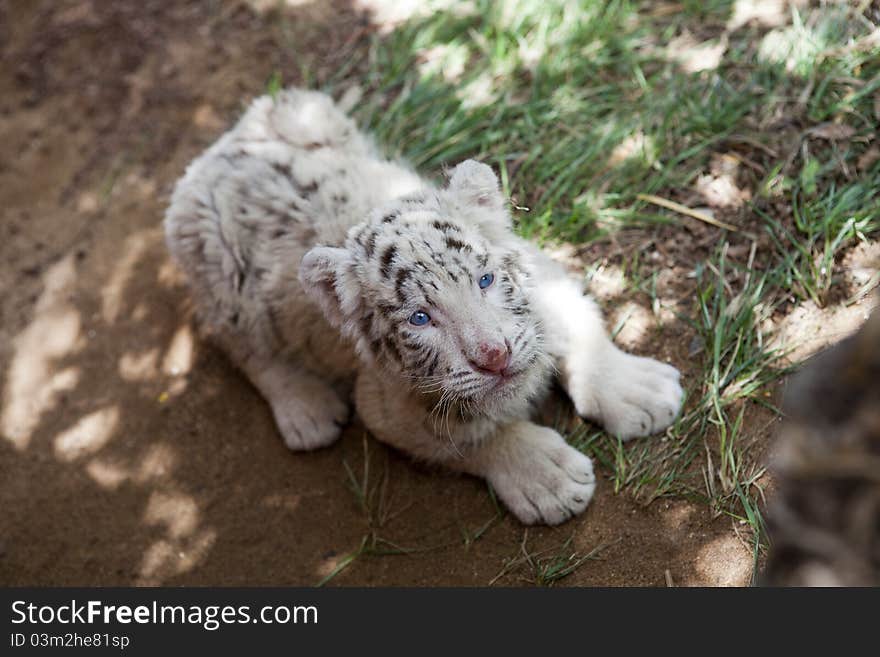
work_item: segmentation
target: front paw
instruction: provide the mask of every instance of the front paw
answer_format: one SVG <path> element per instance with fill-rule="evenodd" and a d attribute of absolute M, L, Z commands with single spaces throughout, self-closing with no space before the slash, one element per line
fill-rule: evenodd
<path fill-rule="evenodd" d="M 299 386 L 298 396 L 277 397 L 270 401 L 277 426 L 287 447 L 293 451 L 310 450 L 328 446 L 338 439 L 350 415 L 350 408 L 330 388 L 319 385 L 311 386 Z"/>
<path fill-rule="evenodd" d="M 491 456 L 484 473 L 497 495 L 523 524 L 538 524 L 557 525 L 582 512 L 591 500 L 595 487 L 595 478 L 591 460 L 580 452 L 568 445 L 558 433 L 549 428 L 523 423 L 496 437 Z"/>
<path fill-rule="evenodd" d="M 609 433 L 623 440 L 654 434 L 664 430 L 673 423 L 681 408 L 684 393 L 679 381 L 680 373 L 673 367 L 650 358 L 639 357 L 614 349 L 591 379 L 583 381 L 573 398 L 578 413 L 583 417 L 599 421 Z"/>

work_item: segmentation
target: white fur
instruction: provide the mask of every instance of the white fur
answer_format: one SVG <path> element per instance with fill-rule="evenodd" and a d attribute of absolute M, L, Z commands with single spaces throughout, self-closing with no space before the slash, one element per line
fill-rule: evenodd
<path fill-rule="evenodd" d="M 585 509 L 596 485 L 591 462 L 556 432 L 528 421 L 534 405 L 547 391 L 554 366 L 580 414 L 601 422 L 622 439 L 658 432 L 672 423 L 683 399 L 677 371 L 668 365 L 623 353 L 607 337 L 597 307 L 554 261 L 514 234 L 495 174 L 485 165 L 469 160 L 452 169 L 448 186 L 438 189 L 400 162 L 385 160 L 327 96 L 313 92 L 293 90 L 256 100 L 238 124 L 192 164 L 176 187 L 166 218 L 167 245 L 189 278 L 204 321 L 270 404 L 282 437 L 291 449 L 312 449 L 333 443 L 348 417 L 352 382 L 357 413 L 376 437 L 422 459 L 486 478 L 501 499 L 522 522 L 556 524 Z M 485 370 L 480 359 L 501 345 L 509 350 L 509 364 L 500 375 Z M 416 310 L 430 310 L 431 322 L 417 328 L 408 320 Z M 482 273 L 495 275 L 495 282 L 484 289 L 477 284 Z"/>

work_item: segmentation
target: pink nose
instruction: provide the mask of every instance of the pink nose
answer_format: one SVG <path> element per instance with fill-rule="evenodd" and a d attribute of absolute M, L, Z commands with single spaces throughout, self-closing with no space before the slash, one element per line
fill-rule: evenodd
<path fill-rule="evenodd" d="M 501 373 L 508 367 L 510 359 L 510 353 L 506 344 L 495 342 L 485 342 L 479 344 L 476 357 L 472 362 L 476 369 L 492 373 Z"/>

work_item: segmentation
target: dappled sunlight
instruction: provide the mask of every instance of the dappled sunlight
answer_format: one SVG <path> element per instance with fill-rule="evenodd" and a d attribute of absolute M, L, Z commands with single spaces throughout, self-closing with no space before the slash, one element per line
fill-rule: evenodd
<path fill-rule="evenodd" d="M 763 27 L 780 27 L 790 20 L 792 8 L 798 8 L 807 6 L 808 0 L 736 0 L 730 17 L 727 22 L 726 27 L 728 31 L 736 30 L 751 23 Z"/>
<path fill-rule="evenodd" d="M 382 32 L 388 32 L 400 23 L 429 15 L 433 12 L 447 11 L 453 14 L 463 14 L 475 11 L 475 2 L 467 0 L 354 0 L 353 5 L 356 9 L 369 12 L 372 22 L 378 26 Z"/>
<path fill-rule="evenodd" d="M 131 382 L 145 382 L 155 379 L 158 374 L 158 369 L 157 365 L 160 351 L 158 347 L 156 347 L 140 352 L 126 352 L 120 358 L 118 364 L 118 371 L 121 378 L 126 381 Z"/>
<path fill-rule="evenodd" d="M 712 208 L 739 209 L 752 198 L 752 192 L 747 188 L 741 188 L 737 183 L 737 178 L 741 165 L 741 159 L 732 155 L 715 153 L 712 158 L 709 172 L 699 175 L 694 184 L 694 188 L 704 202 Z"/>
<path fill-rule="evenodd" d="M 124 302 L 124 292 L 134 271 L 135 266 L 143 257 L 148 250 L 162 240 L 162 228 L 152 228 L 139 231 L 128 237 L 122 246 L 114 269 L 105 285 L 101 288 L 102 304 L 102 316 L 105 322 L 112 324 L 118 319 Z"/>
<path fill-rule="evenodd" d="M 85 468 L 86 472 L 92 480 L 102 488 L 109 490 L 115 490 L 130 478 L 127 468 L 117 463 L 112 462 L 102 458 L 96 458 L 88 463 Z"/>
<path fill-rule="evenodd" d="M 135 586 L 157 586 L 170 578 L 181 574 L 193 569 L 202 562 L 216 541 L 217 533 L 213 530 L 203 530 L 195 535 L 179 541 L 160 539 L 149 546 L 146 550 L 135 581 Z"/>
<path fill-rule="evenodd" d="M 668 529 L 674 532 L 680 532 L 686 529 L 688 524 L 696 514 L 697 508 L 692 504 L 681 502 L 668 502 L 661 515 L 663 523 Z"/>
<path fill-rule="evenodd" d="M 539 39 L 520 38 L 518 48 L 518 53 L 519 59 L 523 66 L 533 72 L 544 60 L 548 49 L 546 26 Z"/>
<path fill-rule="evenodd" d="M 193 498 L 186 495 L 156 491 L 150 495 L 144 515 L 144 521 L 149 525 L 165 525 L 168 539 L 180 539 L 190 535 L 197 529 L 199 514 L 198 508 Z"/>
<path fill-rule="evenodd" d="M 846 5 L 832 5 L 821 11 L 804 12 L 803 16 L 798 12 L 792 13 L 793 19 L 791 24 L 774 28 L 764 35 L 758 49 L 758 61 L 772 65 L 783 65 L 787 72 L 803 76 L 810 74 L 823 58 L 823 54 L 838 41 L 839 35 L 848 31 L 849 9 Z"/>
<path fill-rule="evenodd" d="M 880 303 L 880 297 L 874 291 L 880 282 L 880 246 L 876 242 L 860 244 L 847 252 L 841 263 L 843 291 L 850 296 L 839 303 L 823 307 L 818 306 L 812 299 L 800 302 L 777 324 L 773 344 L 787 352 L 790 361 L 795 362 L 805 359 L 819 350 L 841 340 L 857 330 Z"/>
<path fill-rule="evenodd" d="M 114 405 L 92 412 L 81 418 L 70 427 L 57 435 L 54 441 L 54 450 L 56 457 L 63 461 L 71 461 L 86 455 L 96 453 L 106 445 L 112 437 L 119 421 L 119 407 Z"/>
<path fill-rule="evenodd" d="M 743 543 L 734 535 L 724 535 L 716 538 L 699 549 L 694 562 L 694 574 L 683 582 L 686 586 L 704 586 L 741 587 L 750 585 L 753 569 L 753 556 Z"/>
<path fill-rule="evenodd" d="M 849 300 L 857 301 L 869 295 L 880 283 L 880 242 L 860 242 L 844 256 L 841 265 L 843 280 Z"/>
<path fill-rule="evenodd" d="M 653 329 L 659 325 L 658 318 L 647 308 L 633 301 L 628 301 L 614 307 L 609 316 L 607 324 L 614 335 L 614 339 L 617 344 L 631 350 L 640 347 L 650 335 Z"/>
<path fill-rule="evenodd" d="M 588 291 L 591 295 L 600 300 L 607 301 L 620 297 L 627 288 L 627 283 L 626 276 L 621 266 L 610 264 L 603 264 L 598 267 L 592 272 L 589 280 Z"/>
<path fill-rule="evenodd" d="M 160 479 L 170 475 L 174 470 L 177 460 L 174 450 L 165 444 L 159 444 L 157 445 L 151 445 L 141 459 L 139 466 L 133 476 L 134 480 L 138 483 L 143 484 L 155 479 Z"/>
<path fill-rule="evenodd" d="M 613 167 L 619 166 L 627 161 L 638 157 L 642 162 L 649 166 L 655 163 L 657 156 L 657 150 L 655 139 L 651 136 L 645 134 L 643 130 L 639 129 L 625 138 L 625 139 L 615 146 L 608 159 L 608 166 Z"/>
<path fill-rule="evenodd" d="M 139 464 L 131 463 L 126 463 L 114 458 L 101 456 L 92 459 L 86 466 L 86 472 L 97 484 L 103 488 L 112 490 L 127 482 L 143 485 L 171 476 L 176 463 L 176 457 L 174 451 L 165 444 L 151 445 L 139 459 Z"/>
<path fill-rule="evenodd" d="M 461 44 L 451 43 L 438 45 L 420 52 L 419 73 L 425 78 L 438 75 L 447 83 L 453 84 L 459 81 L 465 70 L 469 52 L 467 47 Z"/>
<path fill-rule="evenodd" d="M 473 109 L 492 104 L 497 99 L 498 91 L 495 87 L 494 75 L 487 71 L 478 75 L 456 91 L 456 96 L 461 102 L 462 109 Z"/>
<path fill-rule="evenodd" d="M 154 491 L 148 500 L 143 519 L 147 525 L 164 528 L 165 536 L 153 542 L 145 551 L 138 573 L 137 585 L 156 585 L 170 577 L 191 570 L 203 559 L 216 540 L 217 534 L 214 529 L 200 529 L 200 512 L 194 497 L 178 492 Z"/>
<path fill-rule="evenodd" d="M 311 4 L 316 0 L 243 0 L 251 9 L 260 14 L 276 10 L 280 7 L 292 8 L 296 8 Z"/>
<path fill-rule="evenodd" d="M 162 368 L 163 373 L 170 376 L 181 376 L 189 373 L 193 365 L 195 354 L 195 342 L 191 325 L 187 323 L 178 328 L 174 335 L 163 359 Z"/>
<path fill-rule="evenodd" d="M 864 322 L 880 301 L 875 295 L 851 305 L 836 305 L 820 308 L 811 300 L 802 301 L 777 323 L 769 347 L 778 349 L 785 353 L 785 360 L 791 363 L 798 363 L 819 351 L 845 338 L 855 332 Z"/>
<path fill-rule="evenodd" d="M 665 45 L 664 56 L 668 61 L 676 62 L 684 73 L 691 74 L 717 70 L 725 61 L 731 38 L 740 29 L 752 27 L 766 31 L 758 46 L 758 61 L 770 65 L 781 65 L 790 73 L 805 76 L 821 61 L 823 55 L 839 38 L 840 33 L 847 31 L 846 24 L 851 18 L 852 7 L 846 2 L 823 3 L 821 8 L 810 8 L 808 0 L 736 0 L 722 33 L 713 38 L 702 40 L 686 28 Z M 656 46 L 652 42 L 648 49 L 653 51 Z"/>
<path fill-rule="evenodd" d="M 13 357 L 7 373 L 0 424 L 4 436 L 19 450 L 26 449 L 42 415 L 53 408 L 60 394 L 73 388 L 79 382 L 79 370 L 69 367 L 57 372 L 54 368 L 56 362 L 82 349 L 80 314 L 68 299 L 76 276 L 74 257 L 72 253 L 49 268 L 44 277 L 44 290 L 37 301 L 31 322 L 13 341 Z"/>
<path fill-rule="evenodd" d="M 691 74 L 709 70 L 714 70 L 718 68 L 728 47 L 728 40 L 725 34 L 719 39 L 713 39 L 706 41 L 698 41 L 689 31 L 685 31 L 667 44 L 667 56 L 670 61 L 678 62 L 684 72 Z"/>
<path fill-rule="evenodd" d="M 180 460 L 179 449 L 160 439 L 164 429 L 160 414 L 184 391 L 199 352 L 188 303 L 180 293 L 180 275 L 165 256 L 161 227 L 151 221 L 152 226 L 119 238 L 117 232 L 99 233 L 98 243 L 118 246 L 114 257 L 89 259 L 75 250 L 43 271 L 42 292 L 37 296 L 30 321 L 11 342 L 2 409 L 2 434 L 17 450 L 49 473 L 56 491 L 90 495 L 88 508 L 102 508 L 114 514 L 118 526 L 131 526 L 131 564 L 130 580 L 118 570 L 124 583 L 157 584 L 193 568 L 207 556 L 218 532 L 205 524 L 197 498 L 182 491 L 174 472 Z M 129 174 L 122 185 L 129 200 L 145 201 L 156 195 L 156 184 L 147 178 Z M 121 212 L 112 199 L 97 202 L 94 194 L 84 191 L 76 199 L 77 206 L 93 210 L 106 203 L 104 211 Z M 131 505 L 143 509 L 143 517 L 124 518 Z M 71 500 L 58 499 L 58 510 Z"/>

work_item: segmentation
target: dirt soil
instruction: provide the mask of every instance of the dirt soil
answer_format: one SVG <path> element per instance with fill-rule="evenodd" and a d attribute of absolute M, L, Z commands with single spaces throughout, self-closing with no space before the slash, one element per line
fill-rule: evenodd
<path fill-rule="evenodd" d="M 165 251 L 160 224 L 170 191 L 189 161 L 221 134 L 278 69 L 287 83 L 297 83 L 304 61 L 319 77 L 347 58 L 365 56 L 371 19 L 344 2 L 295 3 L 282 10 L 274 2 L 45 0 L 0 0 L 0 256 L 0 364 L 4 384 L 0 445 L 0 585 L 313 585 L 335 570 L 371 531 L 384 551 L 406 548 L 404 555 L 363 555 L 331 579 L 331 585 L 513 585 L 536 582 L 536 572 L 522 558 L 522 548 L 547 555 L 600 550 L 560 585 L 740 585 L 749 583 L 753 557 L 729 517 L 714 517 L 704 503 L 659 500 L 645 506 L 614 490 L 605 473 L 589 511 L 561 527 L 525 529 L 506 514 L 489 523 L 498 514 L 483 482 L 421 467 L 369 438 L 356 423 L 336 446 L 306 455 L 288 452 L 277 434 L 267 405 L 214 347 L 198 337 L 186 289 Z M 360 479 L 367 447 L 370 484 L 381 509 L 370 518 L 351 489 L 346 463 Z M 687 347 L 668 352 L 687 377 Z M 759 423 L 768 437 L 776 425 L 765 417 Z M 648 341 L 642 353 L 666 354 Z"/>

